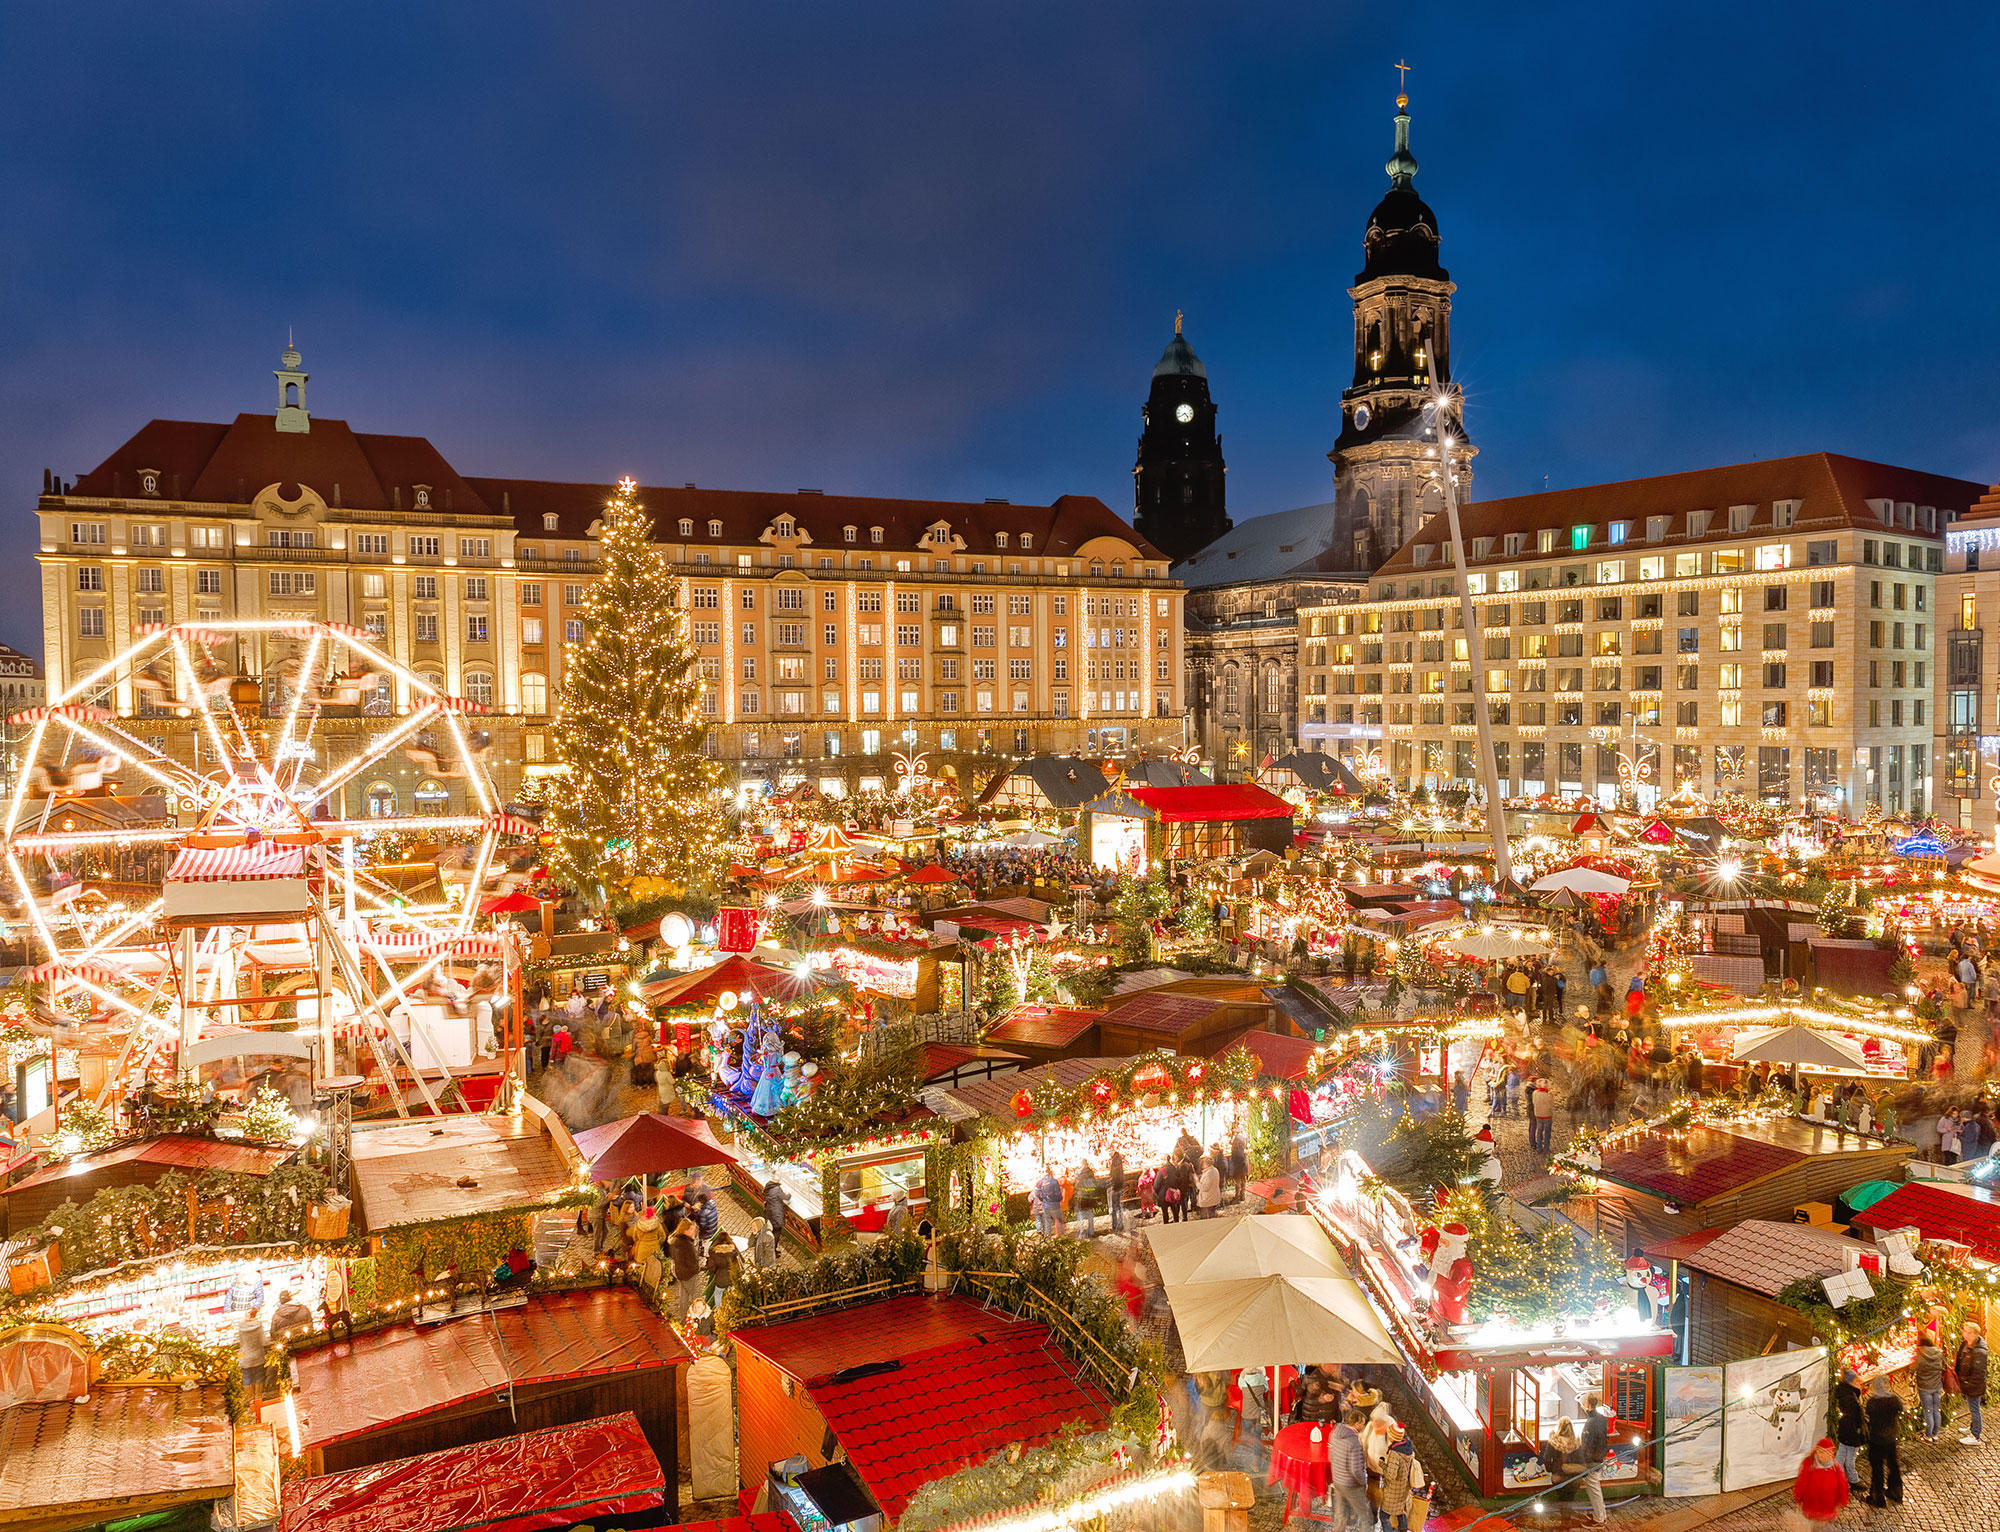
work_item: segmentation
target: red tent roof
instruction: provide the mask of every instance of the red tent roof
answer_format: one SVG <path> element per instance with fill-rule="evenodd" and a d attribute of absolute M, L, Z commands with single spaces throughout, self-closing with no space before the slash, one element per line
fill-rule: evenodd
<path fill-rule="evenodd" d="M 625 1413 L 425 1454 L 291 1483 L 285 1490 L 280 1532 L 521 1532 L 574 1526 L 579 1521 L 638 1514 L 664 1505 L 664 1472 L 633 1414 Z"/>
<path fill-rule="evenodd" d="M 956 883 L 965 881 L 961 875 L 939 865 L 933 864 L 920 868 L 909 876 L 907 881 L 914 884 L 937 884 Z"/>
<path fill-rule="evenodd" d="M 376 1434 L 400 1424 L 517 1385 L 670 1367 L 692 1359 L 669 1325 L 631 1289 L 606 1288 L 531 1296 L 523 1306 L 464 1318 L 424 1329 L 402 1324 L 302 1353 L 292 1358 L 301 1442 L 309 1448 Z"/>
<path fill-rule="evenodd" d="M 1126 796 L 1154 811 L 1162 823 L 1231 821 L 1293 817 L 1295 812 L 1289 803 L 1263 788 L 1250 784 L 1220 784 L 1172 787 L 1131 787 L 1122 789 Z"/>
<path fill-rule="evenodd" d="M 1266 1077 L 1296 1080 L 1305 1078 L 1318 1045 L 1309 1039 L 1270 1031 L 1255 1030 L 1218 1042 L 1203 1041 L 1192 1045 L 1196 1051 L 1220 1060 L 1239 1046 L 1248 1050 L 1258 1062 L 1258 1074 Z"/>
<path fill-rule="evenodd" d="M 736 1330 L 734 1341 L 800 1381 L 879 1505 L 893 1520 L 923 1484 L 989 1457 L 1013 1441 L 1039 1446 L 1075 1420 L 1099 1426 L 1108 1415 L 1103 1399 L 1051 1345 L 1047 1327 L 992 1312 L 963 1298 L 900 1297 L 777 1325 Z M 848 1378 L 850 1369 L 887 1360 L 900 1364 L 893 1370 Z"/>
<path fill-rule="evenodd" d="M 734 953 L 711 967 L 642 986 L 642 994 L 648 1003 L 656 1006 L 711 1005 L 724 991 L 761 998 L 799 994 L 802 982 L 793 974 Z"/>
<path fill-rule="evenodd" d="M 703 1119 L 671 1118 L 658 1113 L 644 1113 L 577 1133 L 574 1140 L 579 1151 L 590 1164 L 592 1179 L 605 1183 L 639 1175 L 659 1175 L 675 1170 L 731 1163 L 736 1155 L 717 1141 Z"/>
<path fill-rule="evenodd" d="M 1982 1189 L 1961 1192 L 1922 1182 L 1908 1182 L 1855 1215 L 1852 1221 L 1879 1230 L 1915 1225 L 1924 1239 L 1950 1240 L 1965 1244 L 1981 1259 L 2000 1262 L 2000 1200 Z"/>

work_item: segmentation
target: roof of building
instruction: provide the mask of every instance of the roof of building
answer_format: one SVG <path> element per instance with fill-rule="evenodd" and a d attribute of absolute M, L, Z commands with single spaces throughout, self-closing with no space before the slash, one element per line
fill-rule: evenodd
<path fill-rule="evenodd" d="M 1334 526 L 1335 504 L 1328 502 L 1275 512 L 1238 522 L 1231 530 L 1172 568 L 1171 574 L 1193 588 L 1274 578 L 1318 569 L 1320 558 L 1330 547 Z"/>
<path fill-rule="evenodd" d="M 1014 1115 L 1010 1105 L 1017 1093 L 1024 1089 L 1032 1091 L 1046 1081 L 1065 1087 L 1074 1086 L 1099 1073 L 1115 1073 L 1129 1061 L 1127 1057 L 1092 1056 L 1082 1058 L 1062 1059 L 1004 1076 L 968 1082 L 948 1089 L 947 1094 L 964 1109 L 976 1114 L 1012 1121 Z M 988 1036 L 998 1039 L 997 1030 Z"/>
<path fill-rule="evenodd" d="M 547 1381 L 668 1367 L 692 1360 L 669 1324 L 629 1288 L 600 1288 L 529 1296 L 525 1304 L 431 1326 L 399 1325 L 296 1354 L 292 1361 L 302 1444 L 319 1446 L 381 1432 L 403 1422 L 485 1395 Z"/>
<path fill-rule="evenodd" d="M 153 419 L 75 483 L 69 493 L 86 498 L 139 497 L 142 472 L 158 473 L 162 500 L 241 505 L 272 484 L 288 502 L 305 485 L 336 507 L 376 511 L 410 510 L 417 485 L 429 488 L 432 512 L 511 517 L 520 535 L 584 540 L 614 491 L 610 483 L 462 477 L 427 438 L 357 432 L 344 420 L 314 416 L 309 431 L 279 431 L 271 414 L 243 414 L 230 424 Z M 856 526 L 859 548 L 871 546 L 870 528 L 883 528 L 882 546 L 909 551 L 932 525 L 947 522 L 972 554 L 1000 551 L 999 534 L 1008 534 L 1006 549 L 1036 556 L 1073 554 L 1099 536 L 1122 539 L 1148 560 L 1164 557 L 1104 503 L 1092 496 L 1064 495 L 1045 506 L 825 495 L 815 491 L 778 492 L 647 485 L 637 491 L 662 540 L 671 540 L 682 517 L 695 523 L 689 541 L 737 545 L 757 542 L 773 521 L 789 516 L 817 548 L 844 546 L 843 527 Z M 550 513 L 558 519 L 553 531 L 544 522 Z"/>
<path fill-rule="evenodd" d="M 1414 189 L 1413 182 L 1419 167 L 1409 145 L 1408 95 L 1399 92 L 1395 120 L 1395 148 L 1385 167 L 1392 186 L 1371 214 L 1364 237 L 1365 266 L 1355 279 L 1357 285 L 1381 277 L 1408 276 L 1439 281 L 1448 280 L 1448 274 L 1438 261 L 1439 239 L 1436 217 Z"/>
<path fill-rule="evenodd" d="M 1195 354 L 1177 325 L 1175 335 L 1165 349 L 1152 374 L 1154 378 L 1176 375 L 1189 375 L 1206 379 L 1205 366 Z"/>
<path fill-rule="evenodd" d="M 1988 1261 L 2000 1261 L 2000 1197 L 1985 1188 L 1910 1181 L 1853 1216 L 1853 1222 L 1875 1229 L 1890 1229 L 1914 1225 L 1927 1240 L 1949 1240 L 1968 1245 L 1975 1256 Z"/>
<path fill-rule="evenodd" d="M 1267 1078 L 1301 1080 L 1308 1075 L 1312 1058 L 1318 1046 L 1310 1039 L 1289 1034 L 1263 1030 L 1252 1030 L 1239 1035 L 1200 1041 L 1194 1045 L 1194 1051 L 1219 1059 L 1241 1047 L 1247 1049 L 1258 1062 L 1257 1074 Z"/>
<path fill-rule="evenodd" d="M 223 1387 L 216 1385 L 186 1389 L 176 1386 L 101 1386 L 80 1400 L 18 1405 L 0 1412 L 0 1524 L 89 1525 L 229 1496 L 235 1488 L 234 1434 Z M 70 1519 L 57 1523 L 48 1519 L 65 1513 Z"/>
<path fill-rule="evenodd" d="M 1651 1193 L 1665 1201 L 1691 1206 L 1734 1192 L 1818 1155 L 1880 1149 L 1881 1143 L 1795 1119 L 1748 1122 L 1727 1127 L 1700 1125 L 1676 1133 L 1651 1132 L 1628 1147 L 1602 1151 L 1595 1177 Z"/>
<path fill-rule="evenodd" d="M 1024 779 L 1041 793 L 1057 811 L 1071 812 L 1106 792 L 1109 784 L 1101 768 L 1094 762 L 1072 757 L 1036 756 L 1019 762 L 996 775 L 986 786 L 975 807 L 989 804 L 1011 783 Z"/>
<path fill-rule="evenodd" d="M 85 1183 L 98 1174 L 120 1166 L 141 1165 L 176 1170 L 264 1175 L 297 1152 L 292 1146 L 268 1146 L 194 1136 L 169 1135 L 126 1144 L 70 1158 L 47 1167 L 5 1189 L 9 1195 L 66 1181 Z"/>
<path fill-rule="evenodd" d="M 1720 1228 L 1705 1228 L 1686 1234 L 1646 1244 L 1641 1247 L 1644 1254 L 1657 1262 L 1676 1261 L 1702 1249 L 1726 1232 Z"/>
<path fill-rule="evenodd" d="M 1562 556 L 1597 558 L 1612 550 L 1624 556 L 1788 532 L 1802 534 L 1852 528 L 1886 530 L 1869 501 L 1890 500 L 1961 511 L 1979 499 L 1985 487 L 1969 481 L 1822 452 L 1470 503 L 1461 508 L 1461 521 L 1470 565 L 1556 555 L 1504 553 L 1506 533 L 1533 535 L 1545 529 L 1593 528 L 1589 548 L 1571 554 L 1566 536 L 1557 539 Z M 1400 575 L 1424 568 L 1431 572 L 1449 571 L 1441 551 L 1450 534 L 1439 518 L 1387 559 L 1379 575 Z M 1773 525 L 1773 507 L 1780 501 L 1799 501 L 1795 522 L 1786 529 Z M 1645 539 L 1644 519 L 1652 514 L 1669 516 L 1667 535 L 1656 542 Z M 1632 524 L 1627 541 L 1614 547 L 1605 540 L 1602 527 L 1615 519 Z M 1732 531 L 1726 509 L 1740 504 L 1755 507 L 1746 531 Z M 1716 513 L 1703 533 L 1689 537 L 1685 513 L 1705 509 Z M 1480 537 L 1494 540 L 1484 560 L 1471 551 Z M 1411 550 L 1429 546 L 1428 564 L 1418 566 Z M 1918 538 L 1929 534 L 1903 529 L 1900 535 Z"/>
<path fill-rule="evenodd" d="M 1104 1399 L 1053 1346 L 1046 1326 L 998 1313 L 963 1298 L 910 1296 L 859 1305 L 777 1325 L 739 1328 L 731 1339 L 801 1383 L 878 1504 L 893 1520 L 923 1483 L 980 1461 L 1014 1441 L 1037 1446 L 1076 1420 L 1099 1424 L 1108 1416 Z"/>
<path fill-rule="evenodd" d="M 1201 1023 L 1219 1009 L 1241 1005 L 1242 1001 L 1223 997 L 1171 993 L 1161 989 L 1150 989 L 1139 993 L 1105 1013 L 1102 1021 L 1116 1026 L 1154 1033 L 1166 1038 L 1175 1038 Z"/>
<path fill-rule="evenodd" d="M 1695 1249 L 1685 1250 L 1676 1257 L 1683 1266 L 1772 1298 L 1795 1281 L 1832 1275 L 1844 1269 L 1844 1248 L 1854 1248 L 1856 1242 L 1830 1230 L 1794 1223 L 1750 1218 L 1735 1225 Z"/>
<path fill-rule="evenodd" d="M 985 1039 L 988 1043 L 1050 1048 L 1066 1047 L 1074 1043 L 1102 1020 L 1103 1013 L 1099 1010 L 1042 1007 L 1037 1005 L 1023 1005 L 1015 1008 L 986 1032 Z"/>
<path fill-rule="evenodd" d="M 1125 786 L 1198 786 L 1211 784 L 1214 778 L 1198 764 L 1165 757 L 1149 756 L 1131 764 L 1120 783 Z"/>
<path fill-rule="evenodd" d="M 1298 777 L 1307 788 L 1315 792 L 1357 795 L 1365 793 L 1365 787 L 1350 769 L 1336 757 L 1321 751 L 1294 751 L 1273 761 L 1264 769 L 1264 773 L 1289 772 Z"/>
<path fill-rule="evenodd" d="M 469 1532 L 480 1529 L 566 1526 L 575 1521 L 625 1517 L 654 1510 L 664 1503 L 665 1475 L 635 1416 L 629 1412 L 517 1434 L 292 1482 L 286 1486 L 280 1532 Z"/>
<path fill-rule="evenodd" d="M 421 1118 L 355 1131 L 352 1142 L 353 1180 L 362 1226 L 372 1232 L 409 1223 L 523 1206 L 564 1188 L 571 1180 L 561 1152 L 538 1116 L 459 1115 Z"/>
<path fill-rule="evenodd" d="M 1253 784 L 1233 783 L 1169 787 L 1132 787 L 1110 795 L 1090 807 L 1097 812 L 1130 812 L 1112 800 L 1127 799 L 1163 823 L 1206 823 L 1294 817 L 1293 805 L 1267 790 Z"/>

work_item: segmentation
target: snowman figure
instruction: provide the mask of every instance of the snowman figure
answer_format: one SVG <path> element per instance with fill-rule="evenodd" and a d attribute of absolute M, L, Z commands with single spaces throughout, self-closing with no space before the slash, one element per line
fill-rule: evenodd
<path fill-rule="evenodd" d="M 1478 1172 L 1479 1178 L 1498 1189 L 1504 1177 L 1504 1170 L 1497 1152 L 1497 1147 L 1490 1123 L 1481 1126 L 1475 1137 L 1475 1141 L 1484 1157 Z"/>
<path fill-rule="evenodd" d="M 790 1104 L 800 1099 L 803 1093 L 803 1066 L 800 1053 L 788 1050 L 782 1055 L 783 1077 L 781 1099 L 784 1104 Z"/>

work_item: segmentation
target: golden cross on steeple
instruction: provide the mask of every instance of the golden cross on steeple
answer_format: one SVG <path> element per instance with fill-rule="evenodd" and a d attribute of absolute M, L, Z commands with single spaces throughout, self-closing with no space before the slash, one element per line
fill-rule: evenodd
<path fill-rule="evenodd" d="M 1404 62 L 1400 60 L 1396 66 L 1399 72 L 1399 93 L 1407 91 L 1407 72 L 1413 66 L 1409 66 Z"/>
<path fill-rule="evenodd" d="M 1175 322 L 1175 336 L 1182 336 L 1183 320 L 1183 312 L 1177 308 Z"/>

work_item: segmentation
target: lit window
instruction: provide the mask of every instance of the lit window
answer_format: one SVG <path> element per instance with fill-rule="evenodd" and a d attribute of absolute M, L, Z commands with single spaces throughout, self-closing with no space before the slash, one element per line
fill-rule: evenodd
<path fill-rule="evenodd" d="M 1587 549 L 1590 544 L 1592 528 L 1588 524 L 1571 527 L 1571 544 L 1572 550 L 1580 550 Z"/>

